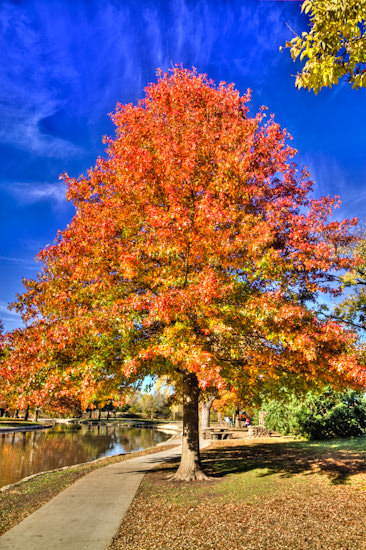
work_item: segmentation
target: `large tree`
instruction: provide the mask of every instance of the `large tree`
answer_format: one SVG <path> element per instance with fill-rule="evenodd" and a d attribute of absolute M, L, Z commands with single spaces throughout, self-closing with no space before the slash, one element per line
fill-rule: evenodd
<path fill-rule="evenodd" d="M 323 87 L 330 87 L 335 84 L 343 77 L 347 77 L 348 82 L 355 88 L 366 87 L 366 0 L 305 0 L 302 5 L 302 11 L 310 16 L 310 30 L 296 36 L 285 45 L 290 48 L 293 61 L 299 57 L 301 61 L 305 61 L 302 71 L 296 75 L 296 87 L 312 90 L 316 93 Z"/>
<path fill-rule="evenodd" d="M 118 105 L 112 117 L 117 129 L 115 139 L 108 139 L 107 157 L 98 159 L 94 168 L 78 179 L 64 176 L 76 213 L 69 226 L 59 234 L 55 243 L 38 254 L 43 266 L 38 279 L 24 282 L 28 291 L 18 298 L 17 305 L 29 327 L 11 338 L 12 361 L 7 364 L 13 375 L 25 357 L 29 331 L 34 334 L 34 345 L 27 369 L 37 376 L 39 369 L 51 394 L 57 394 L 59 386 L 76 387 L 86 400 L 106 386 L 107 392 L 117 390 L 129 377 L 142 378 L 147 374 L 167 375 L 183 388 L 183 452 L 176 479 L 204 479 L 200 464 L 198 430 L 198 401 L 200 389 L 214 387 L 252 388 L 266 381 L 294 376 L 323 383 L 365 385 L 365 373 L 350 351 L 355 337 L 333 321 L 319 320 L 310 304 L 321 293 L 336 294 L 334 271 L 352 266 L 352 260 L 342 254 L 343 247 L 352 241 L 349 231 L 350 222 L 326 222 L 337 200 L 328 197 L 315 200 L 310 197 L 312 185 L 305 170 L 300 174 L 292 160 L 296 152 L 287 143 L 288 134 L 270 117 L 266 123 L 263 110 L 255 116 L 249 116 L 249 92 L 242 97 L 233 85 L 215 84 L 203 75 L 176 66 L 169 74 L 158 72 L 158 82 L 147 87 L 145 98 L 136 105 Z"/>

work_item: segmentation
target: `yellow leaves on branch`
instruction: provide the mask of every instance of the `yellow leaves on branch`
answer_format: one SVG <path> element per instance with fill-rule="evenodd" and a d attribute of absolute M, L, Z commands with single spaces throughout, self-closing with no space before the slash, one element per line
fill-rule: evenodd
<path fill-rule="evenodd" d="M 322 87 L 330 87 L 338 82 L 344 75 L 355 90 L 366 86 L 366 37 L 365 33 L 366 17 L 366 0 L 305 0 L 302 5 L 302 11 L 310 16 L 310 32 L 304 32 L 285 44 L 290 48 L 292 58 L 294 62 L 299 56 L 300 61 L 306 60 L 302 72 L 297 74 L 296 81 L 296 87 L 312 90 L 317 94 Z"/>

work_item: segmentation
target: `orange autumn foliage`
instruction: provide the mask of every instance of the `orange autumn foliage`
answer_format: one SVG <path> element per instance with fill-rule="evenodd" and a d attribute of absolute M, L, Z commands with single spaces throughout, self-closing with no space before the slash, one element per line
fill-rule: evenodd
<path fill-rule="evenodd" d="M 352 261 L 341 252 L 352 239 L 350 228 L 356 221 L 328 221 L 339 198 L 311 198 L 312 183 L 306 170 L 299 172 L 293 160 L 296 151 L 288 144 L 289 136 L 263 109 L 255 117 L 249 114 L 250 92 L 242 96 L 233 86 L 222 82 L 217 86 L 203 75 L 177 67 L 166 73 L 158 72 L 158 82 L 147 87 L 145 97 L 136 105 L 118 105 L 111 118 L 116 126 L 116 138 L 107 140 L 107 158 L 98 158 L 95 167 L 78 179 L 64 175 L 68 199 L 74 202 L 76 213 L 68 227 L 38 255 L 43 269 L 38 279 L 25 281 L 26 291 L 15 304 L 29 326 L 9 336 L 9 352 L 1 370 L 10 387 L 18 391 L 17 402 L 42 400 L 46 394 L 80 396 L 86 405 L 99 395 L 112 399 L 128 382 L 149 374 L 178 376 L 183 372 L 195 372 L 201 389 L 213 385 L 220 388 L 244 385 L 250 391 L 261 379 L 273 380 L 285 373 L 331 384 L 366 387 L 365 371 L 352 350 L 357 338 L 338 323 L 321 318 L 313 305 L 320 295 L 337 295 L 335 272 L 352 267 Z"/>

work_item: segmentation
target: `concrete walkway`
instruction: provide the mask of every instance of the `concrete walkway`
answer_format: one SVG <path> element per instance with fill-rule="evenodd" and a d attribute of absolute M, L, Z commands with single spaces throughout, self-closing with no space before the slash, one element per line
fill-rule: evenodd
<path fill-rule="evenodd" d="M 0 550 L 106 550 L 110 544 L 119 527 L 121 522 L 129 507 L 142 480 L 145 473 L 149 470 L 171 458 L 179 458 L 181 453 L 181 444 L 177 447 L 154 454 L 133 458 L 129 460 L 104 467 L 87 474 L 63 491 L 42 507 L 6 533 L 0 539 Z M 201 448 L 205 447 L 209 442 L 203 441 Z"/>

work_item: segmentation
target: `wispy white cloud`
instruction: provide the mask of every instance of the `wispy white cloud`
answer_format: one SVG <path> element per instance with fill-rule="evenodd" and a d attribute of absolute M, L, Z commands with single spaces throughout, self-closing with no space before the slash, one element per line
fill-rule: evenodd
<path fill-rule="evenodd" d="M 19 323 L 18 324 L 22 322 L 20 314 L 15 311 L 16 310 L 11 310 L 8 308 L 8 304 L 2 300 L 0 300 L 0 318 L 5 321 L 15 322 Z"/>
<path fill-rule="evenodd" d="M 225 74 L 232 63 L 243 74 L 249 74 L 263 64 L 263 79 L 270 59 L 279 59 L 273 54 L 281 43 L 285 22 L 282 5 L 259 2 L 213 2 L 209 0 L 173 0 L 165 5 L 163 17 L 162 8 L 151 3 L 116 2 L 112 0 L 96 2 L 90 11 L 84 3 L 46 2 L 41 9 L 35 9 L 36 2 L 20 4 L 4 0 L 0 5 L 0 49 L 6 62 L 0 65 L 1 86 L 0 91 L 1 113 L 0 142 L 10 144 L 38 156 L 64 158 L 87 154 L 73 132 L 72 121 L 85 123 L 83 138 L 85 144 L 89 126 L 91 139 L 95 139 L 95 125 L 114 108 L 116 101 L 141 94 L 147 72 L 151 74 L 159 66 L 166 70 L 172 63 L 195 64 L 199 70 L 208 64 L 218 65 Z M 62 115 L 66 113 L 72 122 L 64 135 L 56 129 L 45 128 L 43 122 Z"/>
<path fill-rule="evenodd" d="M 6 62 L 0 65 L 1 86 L 0 91 L 1 116 L 0 143 L 6 143 L 42 157 L 54 157 L 61 158 L 85 155 L 88 151 L 81 147 L 71 122 L 83 121 L 83 143 L 88 141 L 88 126 L 94 141 L 94 125 L 115 107 L 116 99 L 122 99 L 125 92 L 141 90 L 143 85 L 141 58 L 136 30 L 136 25 L 131 8 L 108 0 L 96 4 L 91 12 L 84 4 L 58 2 L 46 3 L 39 9 L 32 3 L 20 5 L 4 0 L 0 5 L 0 49 Z M 60 114 L 65 113 L 70 117 L 71 123 L 65 136 L 56 129 L 45 128 L 42 122 Z"/>
<path fill-rule="evenodd" d="M 8 309 L 8 304 L 6 304 L 3 302 L 1 302 L 0 305 L 0 315 L 2 316 L 6 315 L 8 317 L 12 318 L 17 317 L 15 318 L 20 318 L 20 316 L 16 311 Z"/>
<path fill-rule="evenodd" d="M 11 331 L 15 329 L 21 327 L 25 327 L 23 322 L 20 314 L 13 310 L 8 310 L 8 304 L 2 300 L 0 300 L 0 318 L 3 322 L 5 331 Z"/>
<path fill-rule="evenodd" d="M 46 105 L 35 113 L 32 113 L 32 105 L 23 105 L 23 112 L 18 112 L 16 123 L 13 124 L 12 116 L 13 112 L 11 108 L 8 110 L 5 109 L 2 114 L 4 126 L 0 131 L 0 142 L 10 144 L 34 154 L 45 157 L 63 158 L 82 154 L 83 149 L 74 144 L 69 141 L 42 133 L 39 126 L 41 121 L 58 110 L 56 106 L 51 105 L 51 109 L 47 109 Z"/>
<path fill-rule="evenodd" d="M 158 64 L 164 68 L 175 62 L 186 64 L 194 63 L 199 68 L 207 64 L 219 66 L 223 74 L 230 74 L 233 68 L 242 75 L 259 75 L 263 80 L 267 78 L 267 70 L 280 59 L 279 47 L 283 42 L 284 33 L 290 32 L 286 25 L 288 15 L 284 16 L 284 6 L 280 4 L 257 2 L 212 2 L 212 0 L 199 0 L 195 2 L 184 0 L 174 0 L 171 4 L 171 19 L 165 29 L 161 24 L 161 18 L 157 8 L 143 11 L 149 48 Z"/>
<path fill-rule="evenodd" d="M 40 269 L 38 264 L 34 261 L 21 258 L 4 256 L 0 256 L 0 262 L 4 263 L 7 262 L 11 264 L 16 264 L 21 265 L 27 267 L 27 269 L 31 269 L 38 270 Z"/>
<path fill-rule="evenodd" d="M 366 180 L 362 189 L 359 182 L 353 182 L 343 169 L 337 159 L 324 153 L 319 152 L 304 156 L 304 163 L 310 171 L 311 177 L 314 181 L 314 194 L 319 197 L 330 194 L 331 196 L 338 195 L 342 203 L 340 208 L 335 210 L 334 217 L 338 219 L 357 217 L 363 222 L 366 217 L 365 207 L 366 201 Z"/>
<path fill-rule="evenodd" d="M 24 205 L 47 201 L 51 201 L 54 206 L 60 207 L 66 203 L 65 193 L 66 191 L 66 187 L 62 182 L 54 183 L 30 182 L 16 182 L 6 185 L 2 184 L 2 189 L 12 195 L 16 199 L 19 204 L 24 204 Z"/>
<path fill-rule="evenodd" d="M 2 124 L 0 130 L 0 142 L 10 144 L 33 153 L 47 157 L 62 157 L 79 154 L 82 150 L 72 142 L 62 138 L 43 133 L 40 126 L 42 120 L 58 111 L 63 105 L 64 100 L 55 92 L 55 86 L 58 68 L 51 56 L 47 55 L 51 49 L 51 44 L 42 43 L 33 21 L 29 19 L 25 10 L 20 7 L 6 1 L 1 4 L 0 15 L 0 25 L 1 47 L 3 58 L 8 62 L 3 64 L 1 75 L 2 83 L 0 92 Z M 63 77 L 66 82 L 69 78 L 67 67 L 63 67 Z"/>
<path fill-rule="evenodd" d="M 182 62 L 186 57 L 194 52 L 197 62 L 204 64 L 210 60 L 213 48 L 216 41 L 225 34 L 227 26 L 227 20 L 232 18 L 232 12 L 230 9 L 222 10 L 213 10 L 208 1 L 202 1 L 194 3 L 189 3 L 184 0 L 177 0 L 172 3 L 173 9 L 173 23 L 171 29 L 169 44 L 173 46 L 173 51 L 177 57 L 181 57 Z"/>
<path fill-rule="evenodd" d="M 290 32 L 286 24 L 286 18 L 284 15 L 283 5 L 272 5 L 268 3 L 258 2 L 256 4 L 243 2 L 240 12 L 240 17 L 238 21 L 238 31 L 244 39 L 246 37 L 249 42 L 245 52 L 240 61 L 243 74 L 257 74 L 259 66 L 263 68 L 262 74 L 262 78 L 266 79 L 266 70 L 280 59 L 279 48 L 283 43 L 286 30 Z"/>

